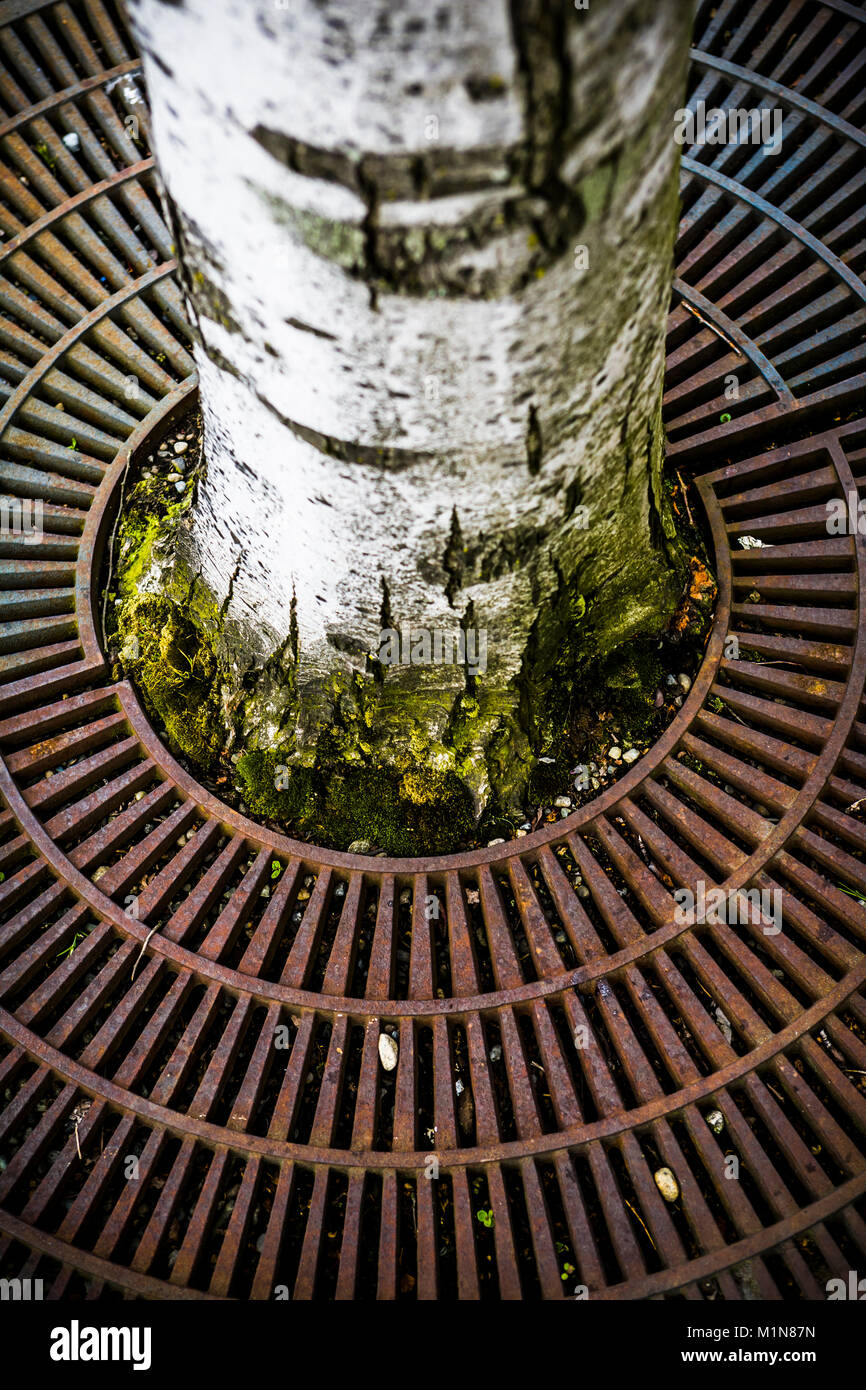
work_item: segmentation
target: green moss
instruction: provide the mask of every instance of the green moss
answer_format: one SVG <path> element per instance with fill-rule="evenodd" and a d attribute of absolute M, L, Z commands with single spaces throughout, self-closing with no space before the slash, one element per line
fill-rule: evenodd
<path fill-rule="evenodd" d="M 227 730 L 220 699 L 221 675 L 215 654 L 198 629 L 171 599 L 145 593 L 130 601 L 123 612 L 121 656 L 143 694 L 147 710 L 162 722 L 175 749 L 187 754 L 208 771 L 213 769 L 226 742 Z"/>
<path fill-rule="evenodd" d="M 294 826 L 300 833 L 320 843 L 344 849 L 355 840 L 365 840 L 396 856 L 454 851 L 471 831 L 474 819 L 470 798 L 464 785 L 453 773 L 441 775 L 416 767 L 400 775 L 368 762 L 355 766 L 321 761 L 312 769 L 287 766 L 288 751 L 254 751 L 243 754 L 235 765 L 246 804 L 253 814 Z"/>

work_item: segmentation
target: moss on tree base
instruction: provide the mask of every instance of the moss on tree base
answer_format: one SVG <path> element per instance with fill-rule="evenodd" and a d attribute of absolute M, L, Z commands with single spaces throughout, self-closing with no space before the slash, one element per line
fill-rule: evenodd
<path fill-rule="evenodd" d="M 370 661 L 369 674 L 347 671 L 322 681 L 304 712 L 315 737 L 303 739 L 291 641 L 263 663 L 245 668 L 236 660 L 244 642 L 186 556 L 193 486 L 177 502 L 161 478 L 143 477 L 131 491 L 120 522 L 116 589 L 110 637 L 119 669 L 135 683 L 147 710 L 176 754 L 190 759 L 222 794 L 235 794 L 250 813 L 298 836 L 344 850 L 357 840 L 395 855 L 445 854 L 472 842 L 481 815 L 491 825 L 501 815 L 523 819 L 525 802 L 565 786 L 579 739 L 577 712 L 591 693 L 606 688 L 621 710 L 632 704 L 636 724 L 651 715 L 651 693 L 660 673 L 647 643 L 632 642 L 610 654 L 603 614 L 567 585 L 535 622 L 519 679 L 505 692 L 487 689 L 483 676 L 445 691 L 393 688 Z M 667 625 L 680 591 L 684 557 L 668 528 L 668 564 L 647 565 L 653 581 L 639 601 L 640 621 L 629 624 L 627 593 L 615 619 L 631 632 L 658 633 Z"/>

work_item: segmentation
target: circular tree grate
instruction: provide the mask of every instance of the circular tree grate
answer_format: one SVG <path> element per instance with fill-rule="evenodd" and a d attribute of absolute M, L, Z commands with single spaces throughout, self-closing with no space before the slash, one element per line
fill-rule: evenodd
<path fill-rule="evenodd" d="M 866 494 L 866 422 L 849 418 L 863 392 L 864 15 L 847 3 L 723 1 L 699 9 L 689 100 L 721 107 L 779 106 L 785 114 L 783 149 L 697 145 L 684 151 L 682 223 L 671 317 L 666 404 L 670 455 L 696 478 L 715 544 L 720 600 L 702 668 L 678 716 L 645 758 L 582 810 L 517 842 L 431 860 L 364 859 L 291 841 L 248 821 L 198 785 L 163 748 L 127 682 L 113 683 L 97 634 L 96 569 L 118 510 L 127 461 L 152 447 L 190 404 L 197 385 L 168 231 L 160 215 L 135 49 L 113 2 L 12 0 L 0 39 L 0 482 L 9 512 L 0 558 L 0 1273 L 43 1278 L 50 1297 L 543 1298 L 814 1298 L 866 1258 L 866 830 L 864 538 L 827 532 L 828 501 Z M 750 907 L 736 925 L 693 919 L 673 896 L 700 887 L 767 894 L 773 923 Z M 378 1039 L 386 1028 L 398 1045 L 397 1067 L 381 1068 Z M 668 1202 L 654 1178 L 661 1167 L 674 1174 L 679 1195 Z M 27 534 L 34 499 L 43 499 L 43 532 Z"/>

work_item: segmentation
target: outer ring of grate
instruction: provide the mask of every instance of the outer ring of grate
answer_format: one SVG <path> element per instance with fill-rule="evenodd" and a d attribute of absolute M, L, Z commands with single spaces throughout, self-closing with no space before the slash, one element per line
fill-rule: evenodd
<path fill-rule="evenodd" d="M 0 1132 L 20 1139 L 0 1180 L 0 1259 L 11 1272 L 47 1273 L 52 1297 L 122 1291 L 147 1297 L 268 1297 L 283 1282 L 293 1297 L 563 1297 L 565 1264 L 591 1297 L 823 1297 L 822 1278 L 856 1268 L 864 1240 L 863 955 L 864 829 L 853 806 L 865 795 L 861 537 L 827 537 L 826 500 L 864 492 L 866 423 L 832 425 L 862 387 L 862 254 L 845 218 L 859 189 L 858 20 L 849 7 L 811 4 L 790 36 L 774 6 L 721 5 L 698 29 L 693 98 L 764 88 L 790 106 L 794 163 L 773 170 L 774 204 L 756 156 L 726 149 L 688 152 L 668 376 L 669 451 L 694 471 L 715 542 L 721 593 L 706 657 L 682 711 L 650 754 L 580 812 L 517 843 L 434 860 L 368 860 L 302 846 L 252 824 L 201 789 L 160 746 L 127 683 L 111 684 L 96 635 L 94 575 L 129 456 L 163 431 L 196 387 L 165 229 L 150 195 L 151 162 L 124 148 L 108 85 L 135 70 L 128 39 L 107 6 L 22 6 L 4 35 L 2 177 L 13 210 L 27 200 L 9 170 L 24 169 L 42 207 L 5 228 L 1 310 L 46 338 L 11 349 L 0 421 L 6 491 L 50 498 L 48 545 L 4 544 L 0 896 L 0 1084 L 10 1095 Z M 681 924 L 659 870 L 672 882 L 784 888 L 785 932 Z M 99 123 L 118 168 L 73 177 L 50 118 Z M 125 419 L 117 363 L 142 370 L 153 399 L 140 421 Z M 60 198 L 19 136 L 33 128 L 68 181 Z M 727 375 L 738 368 L 744 389 L 727 430 L 709 424 Z M 383 1025 L 397 1029 L 400 1063 L 390 1080 L 379 1071 L 377 1039 Z M 139 1197 L 121 1171 L 130 1147 L 162 1196 Z M 835 83 L 823 77 L 821 53 L 841 35 L 852 55 Z M 651 1176 L 662 1161 L 676 1173 L 682 1197 L 668 1209 Z M 129 263 L 118 274 L 95 244 L 88 216 Z M 732 661 L 724 651 L 732 632 L 770 663 Z M 123 900 L 151 866 L 140 920 L 126 914 Z M 812 206 L 795 178 L 824 158 Z M 795 91 L 783 78 L 825 38 Z M 285 865 L 276 890 L 261 900 L 273 855 Z M 726 1149 L 742 1160 L 739 1185 L 724 1177 Z M 142 359 L 141 340 L 160 346 L 167 369 Z M 455 1079 L 473 1099 L 468 1127 L 460 1117 Z M 285 1063 L 271 1043 L 281 1023 L 291 1036 Z M 56 291 L 65 280 L 89 291 L 73 305 Z M 104 376 L 101 405 L 81 382 L 87 373 Z M 495 1220 L 484 1228 L 474 1216 L 480 1190 Z M 736 548 L 741 535 L 762 537 L 774 551 Z M 68 957 L 60 953 L 86 922 L 96 926 Z M 800 304 L 798 339 L 779 299 Z M 421 911 L 432 892 L 442 905 L 434 926 Z M 713 1108 L 726 1117 L 721 1138 L 706 1123 Z M 743 68 L 739 32 L 761 74 Z M 737 461 L 703 474 L 709 454 Z M 17 107 L 13 73 L 31 84 Z M 107 288 L 88 284 L 101 257 Z M 85 445 L 70 459 L 64 429 Z M 45 396 L 66 401 L 63 422 Z"/>

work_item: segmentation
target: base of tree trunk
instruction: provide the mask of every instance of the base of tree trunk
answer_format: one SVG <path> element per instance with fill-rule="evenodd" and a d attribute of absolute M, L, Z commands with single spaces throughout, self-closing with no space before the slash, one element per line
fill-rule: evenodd
<path fill-rule="evenodd" d="M 568 718 L 588 690 L 602 682 L 653 685 L 651 669 L 644 682 L 626 644 L 664 632 L 682 594 L 687 558 L 664 500 L 655 525 L 656 544 L 625 558 L 616 593 L 588 599 L 566 584 L 538 613 L 519 677 L 504 689 L 491 688 L 481 674 L 467 680 L 465 671 L 409 667 L 409 683 L 389 684 L 374 652 L 364 673 L 350 668 L 298 693 L 296 636 L 261 660 L 200 577 L 189 542 L 194 487 L 188 485 L 180 502 L 161 476 L 140 477 L 129 492 L 116 536 L 117 568 L 112 641 L 121 666 L 140 691 L 147 711 L 163 725 L 171 745 L 217 783 L 230 779 L 250 813 L 340 849 L 360 840 L 399 855 L 449 852 L 471 837 L 481 816 L 522 815 L 527 791 L 544 754 L 552 772 L 568 771 Z"/>

